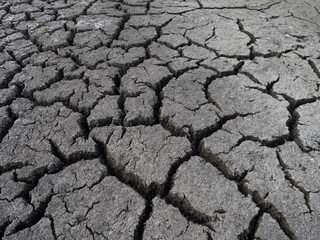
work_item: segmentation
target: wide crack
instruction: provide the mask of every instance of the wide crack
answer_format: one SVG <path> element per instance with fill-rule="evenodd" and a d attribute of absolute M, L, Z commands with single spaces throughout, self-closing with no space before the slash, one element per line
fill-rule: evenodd
<path fill-rule="evenodd" d="M 250 226 L 251 226 L 250 231 L 244 231 L 244 236 L 248 236 L 254 234 L 258 226 L 258 222 L 263 213 L 265 212 L 269 213 L 272 218 L 276 220 L 283 231 L 291 240 L 297 240 L 297 238 L 293 230 L 292 230 L 283 214 L 277 210 L 275 206 L 271 203 L 266 201 L 265 199 L 260 196 L 259 192 L 255 191 L 252 192 L 245 183 L 245 177 L 246 173 L 244 173 L 244 176 L 238 176 L 233 173 L 219 157 L 207 151 L 201 146 L 200 156 L 210 163 L 215 167 L 228 179 L 236 183 L 240 192 L 245 196 L 251 195 L 253 201 L 260 209 L 260 213 L 256 218 L 252 220 Z"/>
<path fill-rule="evenodd" d="M 170 193 L 174 178 L 177 171 L 182 164 L 189 160 L 190 156 L 173 163 L 169 171 L 165 183 L 161 186 L 153 185 L 149 187 L 141 186 L 142 180 L 133 175 L 128 175 L 121 170 L 114 167 L 110 161 L 108 154 L 105 150 L 104 143 L 96 141 L 97 147 L 97 151 L 110 174 L 136 191 L 145 199 L 145 209 L 140 218 L 134 234 L 134 239 L 142 239 L 145 225 L 152 213 L 152 199 L 158 195 L 165 199 L 167 203 L 177 207 L 184 216 L 193 222 L 206 226 L 210 221 L 210 217 L 203 213 L 195 211 L 190 203 L 186 202 L 186 199 L 180 199 Z M 213 156 L 206 156 L 201 145 L 202 140 L 222 128 L 225 123 L 242 115 L 234 115 L 221 118 L 217 125 L 210 127 L 199 133 L 194 133 L 191 139 L 194 151 L 192 155 L 200 155 L 213 164 L 230 180 L 236 182 L 240 191 L 245 195 L 252 194 L 252 199 L 260 208 L 259 213 L 251 220 L 249 228 L 244 230 L 239 239 L 253 239 L 261 218 L 265 212 L 268 212 L 273 218 L 277 220 L 280 226 L 290 239 L 296 239 L 296 237 L 283 216 L 273 205 L 265 202 L 258 193 L 249 191 L 244 185 L 245 174 L 235 179 L 224 164 L 217 159 L 209 159 Z M 293 101 L 290 98 L 290 106 L 288 107 L 291 117 L 287 124 L 290 134 L 279 137 L 272 141 L 264 141 L 251 136 L 243 136 L 236 145 L 240 145 L 243 141 L 253 141 L 261 143 L 262 145 L 275 148 L 283 144 L 287 141 L 296 141 L 300 148 L 303 149 L 297 128 L 299 117 L 296 108 L 304 104 L 315 102 L 316 98 Z M 51 140 L 52 153 L 64 163 L 64 167 L 84 159 L 90 159 L 97 156 L 78 155 L 74 155 L 67 159 L 55 143 Z M 45 210 L 51 199 L 48 198 L 43 204 L 35 213 L 30 221 L 22 223 L 16 228 L 15 232 L 19 231 L 32 226 L 38 222 L 44 215 Z M 233 58 L 249 60 L 255 57 L 281 57 L 282 54 L 292 51 L 291 49 L 280 52 L 273 52 L 266 54 L 258 53 L 251 47 L 250 55 L 246 56 L 228 55 L 217 55 L 229 58 Z M 166 126 L 165 122 L 160 121 L 160 112 L 162 105 L 162 90 L 172 78 L 167 78 L 156 91 L 158 101 L 154 108 L 154 112 L 155 124 L 159 124 Z M 304 193 L 306 203 L 311 213 L 311 209 L 308 204 L 309 198 L 308 192 L 296 183 L 287 170 L 279 155 L 279 162 L 285 174 L 288 181 L 294 186 Z M 122 67 L 120 77 L 115 81 L 117 89 L 120 95 L 121 79 L 127 72 L 131 68 L 135 67 L 146 59 L 150 58 L 147 52 L 147 57 L 141 60 L 136 64 Z M 91 130 L 88 126 L 87 119 L 87 115 L 83 115 L 80 125 L 83 130 L 83 137 L 88 140 Z M 256 37 L 251 33 L 245 30 L 242 21 L 238 19 L 239 30 L 249 36 L 251 40 L 247 43 L 248 47 L 256 42 Z M 127 22 L 130 18 L 129 14 L 124 16 L 118 31 L 113 38 L 113 42 L 118 39 Z M 122 118 L 122 125 L 125 132 L 124 122 L 125 114 L 124 107 L 125 97 L 121 95 L 119 105 L 123 113 Z M 38 42 L 31 38 L 28 32 L 22 32 L 26 38 L 32 41 L 34 45 L 38 48 L 39 52 L 43 52 L 42 47 Z M 16 164 L 6 169 L 0 169 L 0 174 L 24 167 L 20 164 Z M 160 35 L 161 28 L 167 24 L 156 29 L 158 37 L 142 45 L 146 51 L 151 42 L 156 42 Z M 263 91 L 267 94 L 274 96 L 273 87 L 274 81 L 267 85 Z M 267 10 L 281 2 L 277 2 L 266 6 L 250 10 L 261 11 Z M 309 64 L 320 79 L 320 73 L 313 61 L 309 60 Z M 17 73 L 22 71 L 23 67 L 20 62 L 21 69 L 7 78 L 7 84 L 11 81 Z M 180 72 L 174 73 L 174 77 L 178 77 L 187 71 L 195 68 L 191 67 Z M 247 7 L 225 7 L 220 9 L 251 9 Z M 0 136 L 0 142 L 10 130 L 10 128 L 14 123 L 14 116 L 13 118 L 12 125 L 6 129 L 4 136 Z M 57 239 L 55 232 L 53 219 L 51 218 L 52 235 Z M 72 38 L 68 39 L 68 44 L 73 47 L 73 39 L 76 33 L 72 32 Z M 83 12 L 85 16 L 88 10 L 96 1 L 92 1 Z M 6 227 L 7 222 L 0 230 L 0 238 L 2 238 Z M 213 79 L 204 86 L 207 98 L 208 100 L 208 87 Z M 147 2 L 146 8 L 149 12 L 152 0 Z M 34 188 L 43 175 L 38 175 L 39 179 L 32 184 Z M 197 0 L 199 7 L 204 8 L 201 0 Z M 9 4 L 3 8 L 8 12 L 11 5 Z M 241 66 L 240 67 L 229 74 L 237 74 Z M 74 59 L 78 66 L 82 66 L 78 60 Z M 179 14 L 190 12 L 196 10 L 188 10 Z M 207 48 L 198 43 L 191 42 L 194 44 Z M 32 96 L 28 96 L 29 99 L 35 102 Z M 57 81 L 64 79 L 63 74 Z M 64 103 L 69 109 L 70 107 L 68 103 Z M 27 20 L 32 18 L 27 14 Z M 215 102 L 210 102 L 219 108 Z M 56 20 L 58 14 L 55 9 Z M 213 48 L 208 50 L 216 52 Z M 73 109 L 76 113 L 80 110 Z M 109 125 L 112 123 L 105 123 L 104 125 Z M 211 239 L 209 232 L 208 239 Z M 111 47 L 111 43 L 106 47 Z M 28 196 L 24 197 L 28 200 Z M 223 76 L 228 76 L 228 73 Z M 57 172 L 61 170 L 60 167 Z"/>
<path fill-rule="evenodd" d="M 97 146 L 97 150 L 100 154 L 103 163 L 108 170 L 111 176 L 115 176 L 118 180 L 133 189 L 141 195 L 146 201 L 146 206 L 144 211 L 140 217 L 140 219 L 135 231 L 135 239 L 142 239 L 144 231 L 144 226 L 147 221 L 150 217 L 152 212 L 152 201 L 157 195 L 164 199 L 168 204 L 178 208 L 181 213 L 184 217 L 190 221 L 213 229 L 209 222 L 212 220 L 209 216 L 194 209 L 189 203 L 177 196 L 170 194 L 173 183 L 174 176 L 180 166 L 185 162 L 189 160 L 191 156 L 187 156 L 184 158 L 179 160 L 172 165 L 168 173 L 165 181 L 162 186 L 155 184 L 151 184 L 150 186 L 146 186 L 143 184 L 141 179 L 134 174 L 122 171 L 124 169 L 119 169 L 113 165 L 105 146 L 108 144 L 108 140 L 104 143 L 100 141 L 96 140 Z"/>

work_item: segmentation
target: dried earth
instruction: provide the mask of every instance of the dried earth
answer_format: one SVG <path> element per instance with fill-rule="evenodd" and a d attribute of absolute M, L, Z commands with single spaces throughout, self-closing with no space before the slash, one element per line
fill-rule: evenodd
<path fill-rule="evenodd" d="M 312 0 L 299 1 L 293 0 L 97 0 L 0 0 L 0 239 L 52 240 L 74 239 L 173 240 L 214 239 L 267 240 L 271 239 L 320 240 L 320 2 Z"/>

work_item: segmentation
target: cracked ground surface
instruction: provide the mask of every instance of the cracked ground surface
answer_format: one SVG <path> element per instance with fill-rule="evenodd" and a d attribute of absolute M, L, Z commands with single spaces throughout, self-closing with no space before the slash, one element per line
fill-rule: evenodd
<path fill-rule="evenodd" d="M 155 240 L 170 239 L 218 239 L 233 240 L 303 239 L 320 240 L 320 20 L 320 2 L 309 0 L 302 1 L 288 0 L 176 0 L 56 0 L 0 0 L 0 239 L 135 239 Z"/>

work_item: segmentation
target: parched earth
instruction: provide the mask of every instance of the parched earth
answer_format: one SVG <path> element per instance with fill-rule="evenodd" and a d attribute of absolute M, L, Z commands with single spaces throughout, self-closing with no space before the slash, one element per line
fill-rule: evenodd
<path fill-rule="evenodd" d="M 289 239 L 320 240 L 320 0 L 113 0 L 0 0 L 0 238 L 8 240 L 95 239 L 123 240 L 136 239 L 154 240 L 233 239 L 250 240 Z"/>

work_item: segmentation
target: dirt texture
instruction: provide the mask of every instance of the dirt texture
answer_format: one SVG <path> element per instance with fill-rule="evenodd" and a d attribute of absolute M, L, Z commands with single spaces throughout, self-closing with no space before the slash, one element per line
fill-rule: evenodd
<path fill-rule="evenodd" d="M 320 0 L 314 0 L 81 0 L 0 0 L 0 240 L 62 240 L 77 239 L 100 240 L 192 240 L 197 239 L 216 240 L 320 240 Z"/>

